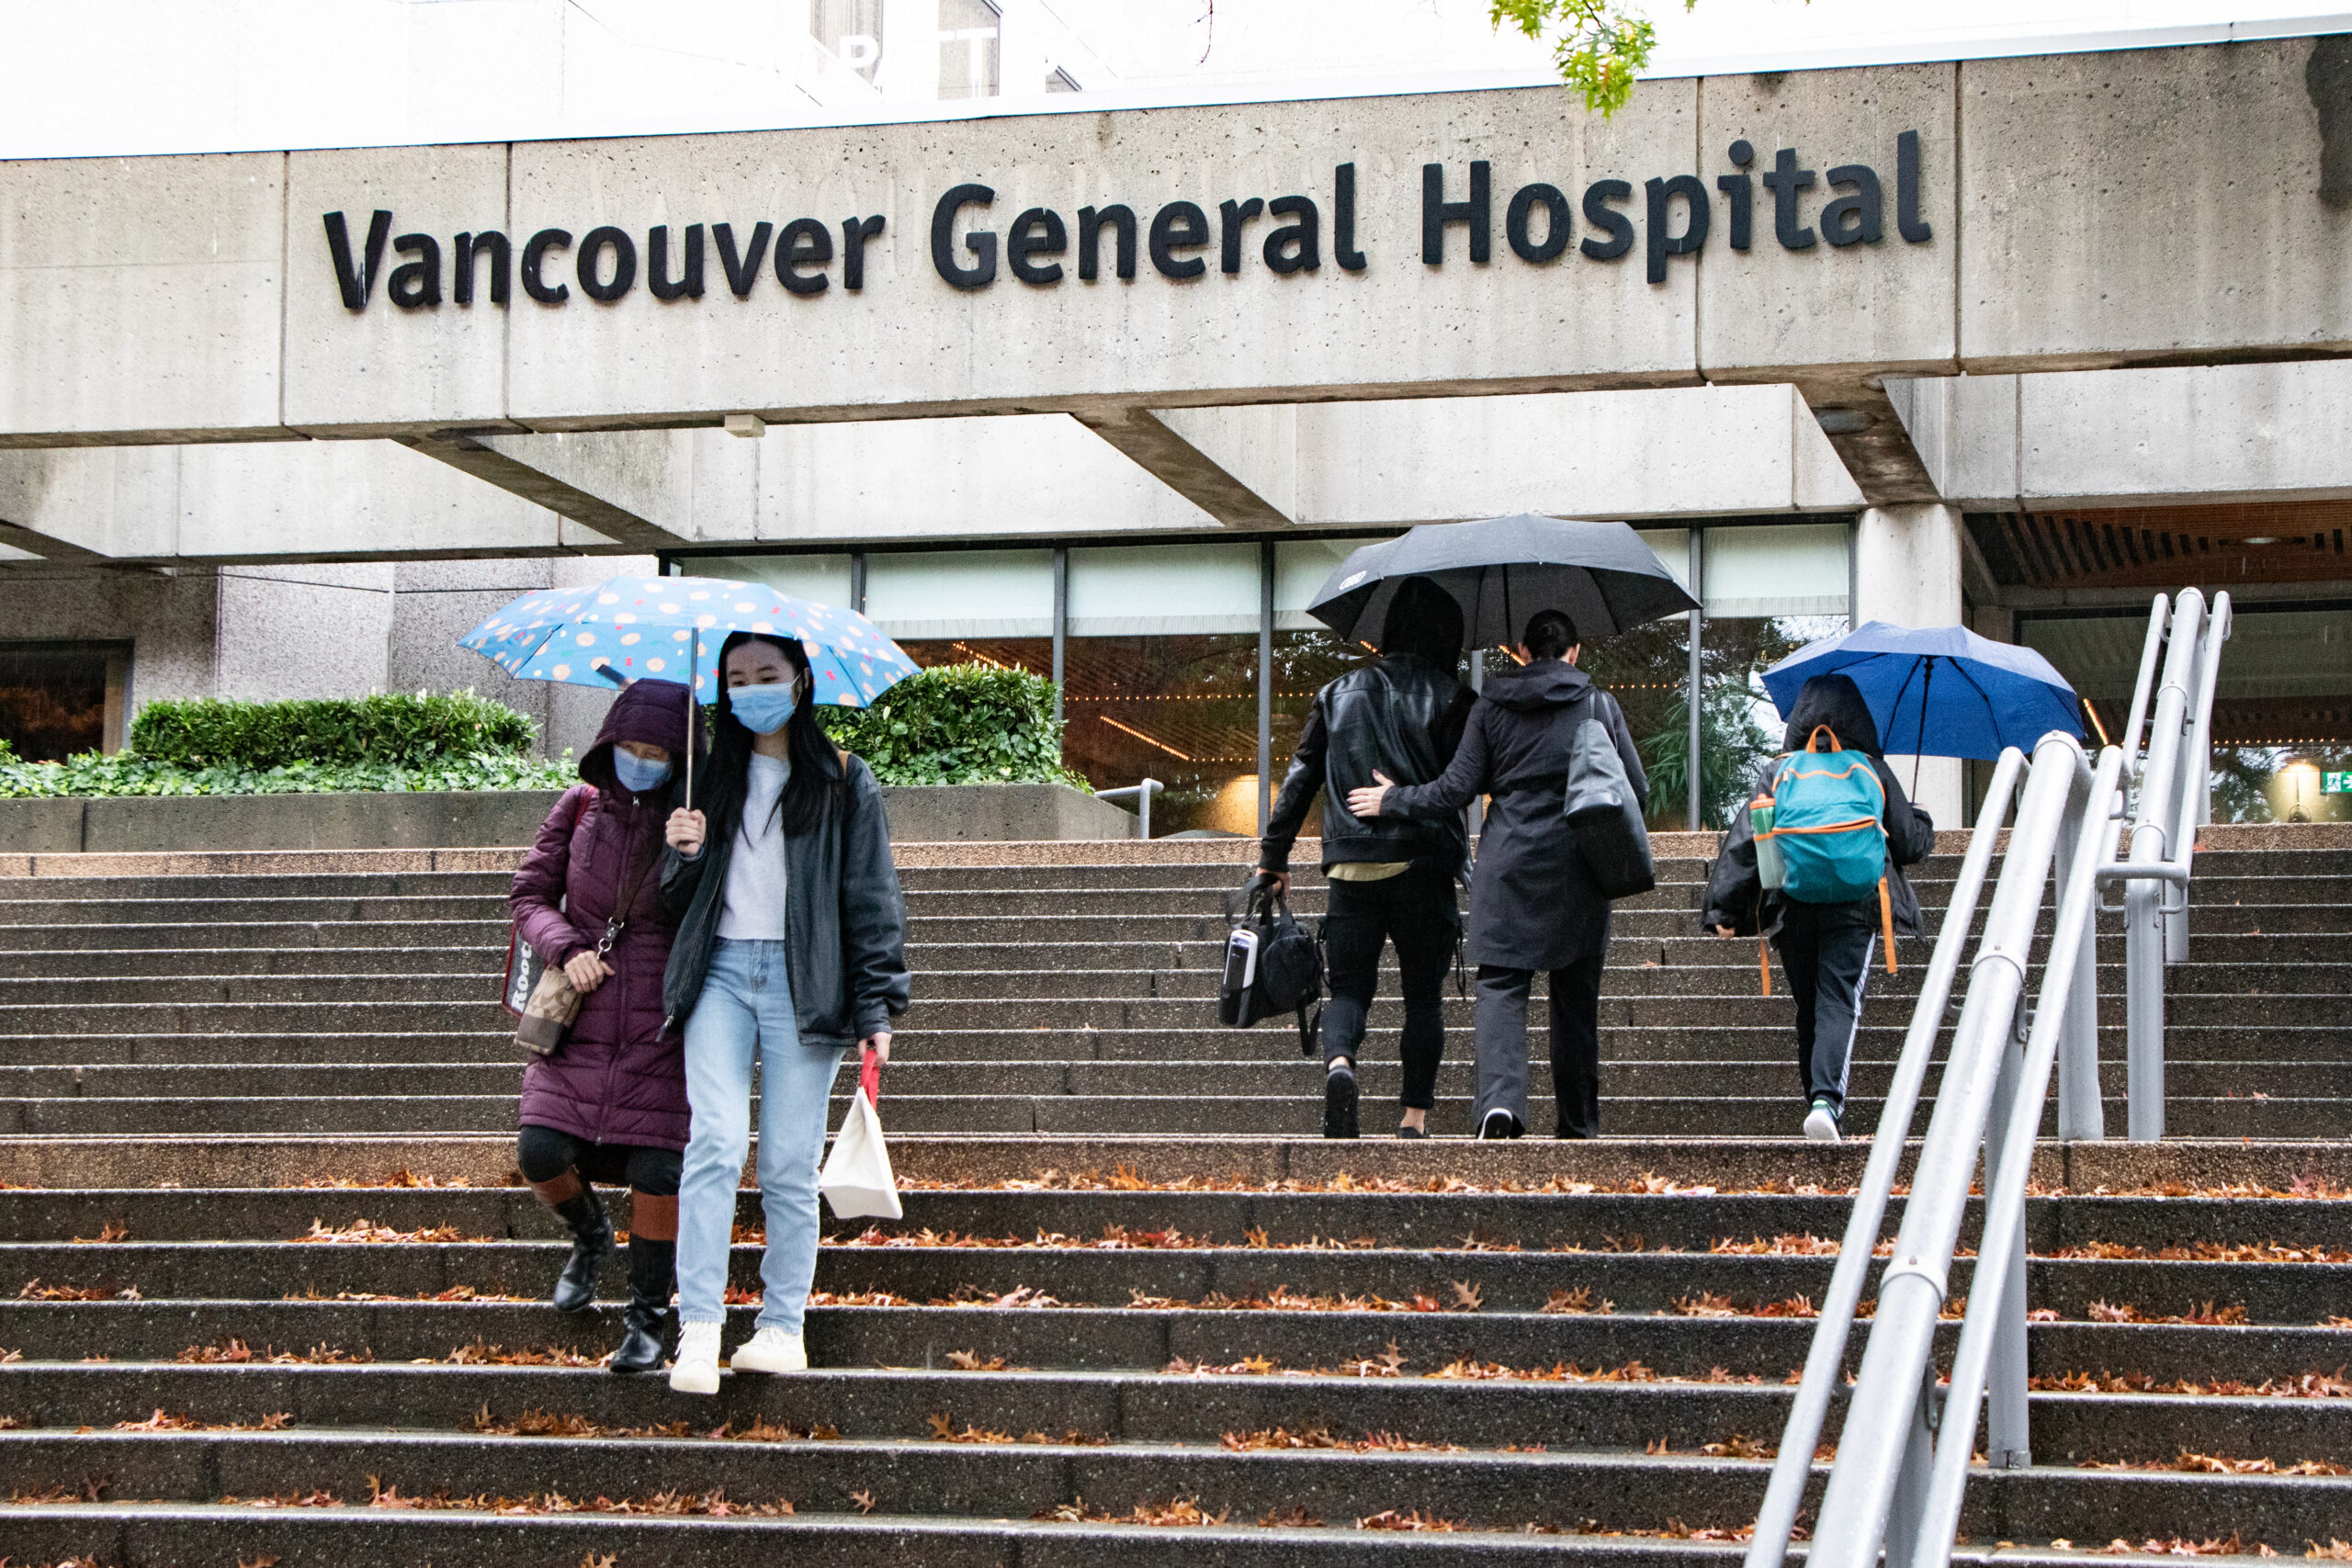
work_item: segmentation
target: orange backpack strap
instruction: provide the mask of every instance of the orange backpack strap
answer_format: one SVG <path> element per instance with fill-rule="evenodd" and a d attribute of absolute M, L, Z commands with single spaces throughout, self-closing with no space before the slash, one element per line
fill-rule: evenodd
<path fill-rule="evenodd" d="M 1842 747 L 1834 730 L 1826 724 L 1815 727 L 1807 739 L 1804 750 L 1809 752 L 1815 750 L 1818 740 L 1826 734 L 1829 739 L 1829 751 L 1842 754 Z"/>
<path fill-rule="evenodd" d="M 1759 968 L 1761 986 L 1760 995 L 1769 998 L 1771 995 L 1770 976 L 1769 949 L 1765 939 L 1759 935 Z"/>
<path fill-rule="evenodd" d="M 1891 910 L 1891 897 L 1888 879 L 1882 876 L 1878 887 L 1881 908 L 1886 973 L 1891 976 L 1897 974 L 1895 941 Z"/>

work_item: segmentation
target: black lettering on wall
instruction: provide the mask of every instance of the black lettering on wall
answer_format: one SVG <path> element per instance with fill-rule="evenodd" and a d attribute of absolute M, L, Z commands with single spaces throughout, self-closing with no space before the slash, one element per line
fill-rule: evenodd
<path fill-rule="evenodd" d="M 633 240 L 626 231 L 615 226 L 605 225 L 591 230 L 582 240 L 574 270 L 584 294 L 600 302 L 616 302 L 624 298 L 636 282 L 637 256 Z M 602 254 L 609 248 L 613 256 L 613 275 L 609 280 L 601 280 Z"/>
<path fill-rule="evenodd" d="M 1424 164 L 1422 203 L 1422 260 L 1429 265 L 1441 265 L 1444 258 L 1445 227 L 1460 221 L 1469 229 L 1469 259 L 1475 264 L 1486 264 L 1491 259 L 1490 209 L 1490 164 L 1483 159 L 1471 163 L 1467 200 L 1449 203 L 1443 199 L 1444 182 L 1442 164 L 1433 163 Z"/>
<path fill-rule="evenodd" d="M 1668 260 L 1670 256 L 1698 253 L 1703 245 L 1711 224 L 1711 203 L 1703 183 L 1695 175 L 1682 175 L 1662 179 L 1654 177 L 1645 182 L 1647 282 L 1663 283 L 1668 277 Z M 1690 217 L 1683 233 L 1670 234 L 1671 203 L 1678 196 L 1686 201 Z"/>
<path fill-rule="evenodd" d="M 1928 242 L 1932 236 L 1932 227 L 1920 217 L 1921 186 L 1921 153 L 1919 134 L 1916 130 L 1899 133 L 1897 140 L 1897 225 L 1900 235 L 1906 243 L 1918 243 Z"/>
<path fill-rule="evenodd" d="M 1571 215 L 1568 201 L 1559 188 L 1540 181 L 1521 187 L 1513 197 L 1507 210 L 1506 236 L 1510 248 L 1521 260 L 1536 264 L 1549 263 L 1564 253 L 1571 236 Z M 1532 238 L 1532 215 L 1539 207 L 1545 214 L 1545 232 L 1540 243 Z"/>
<path fill-rule="evenodd" d="M 1246 201 L 1226 200 L 1220 204 L 1220 271 L 1228 276 L 1237 276 L 1240 272 L 1242 243 L 1246 222 L 1261 215 L 1263 209 L 1262 198 L 1252 197 Z"/>
<path fill-rule="evenodd" d="M 456 236 L 452 252 L 454 300 L 462 307 L 473 303 L 475 288 L 474 258 L 487 254 L 492 264 L 488 296 L 492 305 L 504 306 L 509 302 L 512 257 L 510 243 L 503 232 L 493 231 L 478 233 L 461 232 Z"/>
<path fill-rule="evenodd" d="M 1728 244 L 1733 250 L 1744 252 L 1751 247 L 1753 211 L 1753 178 L 1743 174 L 1718 176 L 1716 188 L 1726 196 L 1729 209 Z M 1752 144 L 1744 138 L 1734 141 L 1728 150 L 1729 160 L 1744 171 L 1752 163 L 1754 154 Z"/>
<path fill-rule="evenodd" d="M 967 183 L 949 189 L 935 205 L 931 231 L 931 250 L 934 267 L 943 279 L 960 290 L 975 290 L 988 286 L 996 276 L 997 240 L 993 231 L 973 231 L 964 238 L 975 259 L 972 265 L 965 266 L 957 257 L 953 231 L 957 213 L 967 205 L 986 206 L 993 202 L 993 188 Z"/>
<path fill-rule="evenodd" d="M 1851 164 L 1830 168 L 1826 177 L 1830 188 L 1853 186 L 1853 194 L 1840 195 L 1825 205 L 1819 218 L 1821 236 L 1834 248 L 1860 243 L 1877 244 L 1883 240 L 1882 197 L 1881 182 L 1874 170 L 1866 165 Z"/>
<path fill-rule="evenodd" d="M 747 298 L 761 273 L 763 262 L 773 230 L 772 222 L 762 220 L 754 225 L 748 245 L 739 255 L 731 223 L 722 222 L 713 226 L 712 232 L 731 292 L 739 299 Z"/>
<path fill-rule="evenodd" d="M 1098 278 L 1099 246 L 1102 231 L 1107 227 L 1115 232 L 1114 268 L 1118 278 L 1130 281 L 1136 276 L 1137 229 L 1136 215 L 1127 205 L 1116 204 L 1098 209 L 1091 206 L 1079 209 L 1079 278 L 1089 283 Z"/>
<path fill-rule="evenodd" d="M 846 219 L 842 224 L 843 288 L 851 292 L 862 290 L 864 282 L 865 246 L 884 231 L 885 218 L 877 214 L 863 218 Z"/>
<path fill-rule="evenodd" d="M 355 263 L 345 215 L 341 210 L 323 214 L 323 223 L 343 304 L 351 310 L 361 310 L 367 306 L 390 233 L 393 215 L 388 209 L 374 210 L 365 244 L 364 261 Z"/>
<path fill-rule="evenodd" d="M 1351 162 L 1335 167 L 1334 258 L 1342 270 L 1351 272 L 1364 271 L 1368 264 L 1366 256 L 1355 244 L 1356 223 L 1355 165 Z"/>
<path fill-rule="evenodd" d="M 1629 253 L 1634 242 L 1634 227 L 1630 218 L 1608 206 L 1608 202 L 1630 200 L 1634 190 L 1628 182 L 1617 179 L 1594 181 L 1584 193 L 1581 205 L 1586 223 L 1610 236 L 1606 241 L 1587 237 L 1578 246 L 1582 254 L 1593 260 L 1612 261 Z"/>
<path fill-rule="evenodd" d="M 1179 259 L 1177 251 L 1201 248 L 1209 243 L 1210 233 L 1206 214 L 1196 203 L 1182 199 L 1160 208 L 1151 222 L 1148 251 L 1155 268 L 1173 280 L 1199 276 L 1206 271 L 1205 261 L 1198 257 Z"/>
<path fill-rule="evenodd" d="M 403 310 L 436 306 L 442 301 L 441 251 L 437 241 L 429 235 L 416 233 L 396 237 L 391 247 L 398 254 L 417 256 L 417 260 L 401 264 L 393 269 L 387 281 L 388 299 Z"/>
<path fill-rule="evenodd" d="M 520 269 L 523 285 L 527 295 L 538 302 L 551 305 L 563 303 L 569 297 L 569 286 L 560 283 L 549 285 L 544 278 L 543 272 L 546 256 L 550 250 L 563 250 L 571 247 L 572 237 L 568 231 L 550 229 L 535 233 L 525 244 Z"/>
<path fill-rule="evenodd" d="M 1797 168 L 1797 154 L 1793 149 L 1782 148 L 1776 152 L 1774 168 L 1759 176 L 1764 186 L 1774 193 L 1775 236 L 1784 248 L 1793 251 L 1808 249 L 1815 243 L 1815 234 L 1799 221 L 1798 194 L 1815 185 L 1815 172 Z"/>
<path fill-rule="evenodd" d="M 779 283 L 795 296 L 808 297 L 824 292 L 830 284 L 830 277 L 821 269 L 834 259 L 831 229 L 823 222 L 809 217 L 790 221 L 776 236 L 774 265 Z M 818 268 L 813 272 L 803 272 L 802 268 Z"/>
<path fill-rule="evenodd" d="M 1015 277 L 1027 284 L 1042 286 L 1059 282 L 1064 273 L 1059 262 L 1038 264 L 1030 259 L 1036 255 L 1060 256 L 1068 247 L 1067 229 L 1057 212 L 1047 209 L 1034 208 L 1022 212 L 1006 233 L 1005 250 L 1007 264 Z"/>
<path fill-rule="evenodd" d="M 684 230 L 684 256 L 682 276 L 674 281 L 668 276 L 668 226 L 656 226 L 650 231 L 648 251 L 648 287 L 656 299 L 666 300 L 703 297 L 705 277 L 704 251 L 704 225 L 696 223 Z"/>
<path fill-rule="evenodd" d="M 1303 195 L 1276 197 L 1267 204 L 1268 215 L 1277 218 L 1289 217 L 1295 220 L 1272 231 L 1264 242 L 1261 252 L 1267 267 L 1280 276 L 1318 270 L 1320 260 L 1318 208 L 1311 198 Z"/>

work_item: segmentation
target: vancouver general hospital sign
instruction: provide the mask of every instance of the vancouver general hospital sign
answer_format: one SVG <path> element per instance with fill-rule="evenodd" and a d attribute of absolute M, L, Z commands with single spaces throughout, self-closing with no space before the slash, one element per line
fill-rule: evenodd
<path fill-rule="evenodd" d="M 1869 163 L 1812 168 L 1794 147 L 1763 153 L 1744 139 L 1725 149 L 1730 168 L 1709 184 L 1694 175 L 1593 180 L 1577 196 L 1540 180 L 1500 197 L 1487 161 L 1422 165 L 1418 259 L 1433 269 L 1456 259 L 1492 264 L 1497 230 L 1521 265 L 1626 264 L 1639 251 L 1648 283 L 1665 283 L 1675 258 L 1696 256 L 1713 243 L 1740 253 L 1767 243 L 1792 251 L 1928 243 L 1933 232 L 1922 215 L 1920 133 L 1906 130 L 1894 138 L 1892 181 Z M 881 216 L 729 220 L 634 231 L 619 227 L 544 228 L 520 238 L 492 230 L 395 235 L 396 213 L 378 208 L 360 231 L 343 210 L 323 213 L 324 236 L 343 306 L 364 312 L 379 292 L 402 311 L 509 305 L 514 288 L 544 309 L 616 304 L 640 286 L 661 301 L 699 300 L 723 288 L 741 300 L 773 284 L 802 299 L 865 288 L 869 254 L 893 241 Z M 1035 290 L 1138 279 L 1144 269 L 1176 281 L 1261 265 L 1275 275 L 1316 274 L 1327 265 L 1352 274 L 1374 265 L 1382 239 L 1359 231 L 1357 167 L 1341 163 L 1323 193 L 1223 197 L 1212 207 L 1185 197 L 1146 207 L 1111 200 L 1067 213 L 1039 206 L 1003 215 L 991 186 L 959 183 L 936 197 L 926 240 L 930 265 L 949 286 L 973 292 L 1012 284 Z"/>

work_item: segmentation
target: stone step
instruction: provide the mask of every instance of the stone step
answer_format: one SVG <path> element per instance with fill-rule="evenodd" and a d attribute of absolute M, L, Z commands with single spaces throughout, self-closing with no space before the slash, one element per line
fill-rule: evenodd
<path fill-rule="evenodd" d="M 1165 1230 L 1212 1244 L 1232 1244 L 1263 1232 L 1265 1245 L 1370 1237 L 1382 1247 L 1439 1248 L 1513 1244 L 1538 1249 L 1697 1251 L 1781 1236 L 1818 1235 L 1834 1247 L 1850 1212 L 1847 1198 L 1792 1192 L 1470 1192 L 990 1190 L 928 1189 L 902 1192 L 903 1220 L 852 1223 L 827 1217 L 827 1235 L 959 1235 L 1026 1239 L 1044 1230 L 1085 1239 Z M 569 1234 L 526 1187 L 481 1188 L 300 1188 L 0 1190 L 0 1241 L 63 1243 L 81 1237 L 96 1254 L 109 1226 L 135 1241 L 284 1241 L 360 1223 L 403 1232 L 450 1226 L 468 1237 L 550 1241 Z M 2028 1199 L 2028 1247 L 2041 1255 L 2098 1242 L 2139 1249 L 2248 1243 L 2352 1253 L 2352 1199 L 2071 1195 Z M 739 1192 L 736 1223 L 758 1229 L 763 1221 L 756 1190 Z M 628 1190 L 607 1190 L 616 1225 L 628 1226 Z M 1893 1197 L 1882 1234 L 1892 1236 L 1905 1200 Z M 1962 1236 L 1973 1245 L 1978 1204 L 1972 1200 Z"/>
<path fill-rule="evenodd" d="M 1558 1292 L 1583 1290 L 1621 1314 L 1671 1314 L 1710 1296 L 1742 1313 L 1800 1297 L 1824 1299 L 1835 1258 L 1702 1253 L 1329 1249 L 888 1247 L 846 1245 L 821 1250 L 815 1288 L 844 1296 L 883 1292 L 916 1302 L 996 1299 L 1027 1288 L 1072 1306 L 1125 1306 L 1139 1295 L 1198 1304 L 1216 1297 L 1380 1298 L 1425 1312 L 1476 1301 L 1479 1313 L 1540 1313 Z M 0 1244 L 0 1283 L 13 1291 L 91 1290 L 153 1302 L 236 1302 L 262 1287 L 288 1300 L 355 1292 L 422 1302 L 460 1288 L 488 1298 L 543 1299 L 570 1250 L 560 1241 L 489 1241 L 451 1244 L 128 1241 L 104 1246 L 50 1243 Z M 2094 1302 L 2132 1308 L 2148 1319 L 2195 1314 L 2207 1303 L 2232 1309 L 2255 1325 L 2324 1325 L 2352 1283 L 2352 1264 L 2036 1258 L 2028 1265 L 2029 1306 L 2088 1322 Z M 747 1245 L 734 1248 L 729 1282 L 757 1292 L 762 1249 Z M 1973 1264 L 1956 1261 L 1951 1289 L 1964 1295 Z M 604 1283 L 616 1302 L 625 1285 L 616 1263 Z"/>
<path fill-rule="evenodd" d="M 520 1078 L 519 1053 L 508 1048 L 493 1061 L 369 1065 L 334 1061 L 311 1064 L 210 1062 L 175 1065 L 0 1066 L 0 1100 L 173 1100 L 228 1097 L 337 1097 L 514 1094 Z M 1321 1098 L 1326 1075 L 1320 1061 L 1237 1055 L 1170 1062 L 1043 1059 L 944 1060 L 910 1049 L 896 1055 L 888 1072 L 889 1096 L 1180 1095 L 1202 1091 Z M 1772 1098 L 1794 1091 L 1796 1079 L 1788 1035 L 1746 1042 L 1754 1054 L 1659 1061 L 1602 1056 L 1605 1081 L 1614 1093 L 1628 1097 L 1691 1091 Z M 2202 1062 L 2173 1055 L 2165 1064 L 2167 1093 L 2183 1099 L 2231 1096 L 2352 1100 L 2352 1062 L 2278 1059 Z M 1401 1070 L 1390 1053 L 1367 1055 L 1357 1073 L 1367 1100 L 1400 1091 Z M 1860 1099 L 1882 1096 L 1894 1068 L 1892 1060 L 1860 1057 L 1852 1065 L 1849 1091 Z M 1466 1095 L 1475 1068 L 1468 1040 L 1457 1038 L 1439 1070 L 1441 1089 Z M 1529 1089 L 1538 1099 L 1550 1093 L 1550 1066 L 1538 1041 Z M 2102 1084 L 2112 1097 L 2124 1093 L 2127 1068 L 2120 1055 L 2102 1066 Z M 858 1064 L 844 1059 L 839 1087 L 854 1088 Z M 1941 1076 L 1937 1067 L 1926 1081 L 1931 1096 Z M 1227 1034 L 1228 1044 L 1242 1045 L 1250 1037 Z"/>
<path fill-rule="evenodd" d="M 85 1137 L 123 1134 L 276 1134 L 500 1133 L 514 1127 L 518 1100 L 513 1094 L 221 1097 L 164 1100 L 74 1098 L 0 1100 L 0 1134 Z M 908 1134 L 1043 1134 L 1061 1136 L 1187 1135 L 1298 1135 L 1320 1127 L 1320 1096 L 1231 1094 L 1058 1095 L 888 1094 L 886 1126 Z M 1792 1078 L 1784 1097 L 1603 1094 L 1601 1125 L 1609 1135 L 1641 1137 L 1794 1137 L 1803 1111 Z M 2327 1138 L 2340 1131 L 2347 1105 L 2342 1099 L 2191 1097 L 2167 1094 L 2168 1133 L 2181 1137 Z M 1436 1136 L 1466 1135 L 1471 1130 L 1470 1098 L 1441 1092 L 1430 1123 Z M 1849 1104 L 1848 1118 L 1858 1133 L 1876 1125 L 1880 1104 L 1858 1094 Z M 1555 1124 L 1554 1108 L 1539 1096 L 1532 1101 L 1530 1136 L 1549 1136 Z M 2126 1124 L 2126 1103 L 2117 1096 L 2105 1101 L 2106 1126 L 2120 1130 Z M 2046 1106 L 2041 1136 L 2054 1136 L 2055 1103 Z M 838 1086 L 832 1103 L 836 1124 L 847 1103 Z M 1377 1139 L 1387 1131 L 1376 1119 L 1367 1130 Z"/>

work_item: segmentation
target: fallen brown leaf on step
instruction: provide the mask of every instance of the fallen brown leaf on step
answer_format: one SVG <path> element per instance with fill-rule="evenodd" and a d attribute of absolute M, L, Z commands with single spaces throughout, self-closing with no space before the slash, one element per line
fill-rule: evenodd
<path fill-rule="evenodd" d="M 975 1349 L 947 1352 L 945 1359 L 949 1365 L 956 1370 L 986 1371 L 1004 1371 L 1008 1365 L 1005 1359 L 1000 1356 L 992 1356 L 983 1359 Z"/>
<path fill-rule="evenodd" d="M 870 1489 L 862 1489 L 849 1493 L 849 1498 L 861 1515 L 873 1513 L 878 1506 L 876 1496 Z"/>
<path fill-rule="evenodd" d="M 1455 1297 L 1455 1304 L 1466 1311 L 1477 1311 L 1481 1304 L 1482 1295 L 1479 1290 L 1468 1282 L 1456 1280 L 1451 1282 Z"/>
<path fill-rule="evenodd" d="M 103 1224 L 100 1234 L 94 1237 L 74 1236 L 73 1241 L 77 1244 L 88 1245 L 119 1243 L 127 1239 L 129 1235 L 127 1224 L 120 1221 L 107 1221 Z"/>
<path fill-rule="evenodd" d="M 1318 1517 L 1309 1516 L 1303 1506 L 1295 1506 L 1287 1510 L 1276 1510 L 1261 1517 L 1259 1525 L 1267 1528 L 1319 1528 L 1323 1521 Z"/>
<path fill-rule="evenodd" d="M 1363 1529 L 1403 1531 L 1456 1531 L 1467 1529 L 1469 1526 L 1460 1521 L 1446 1519 L 1418 1509 L 1403 1513 L 1391 1509 L 1359 1518 L 1355 1522 L 1356 1528 Z"/>

